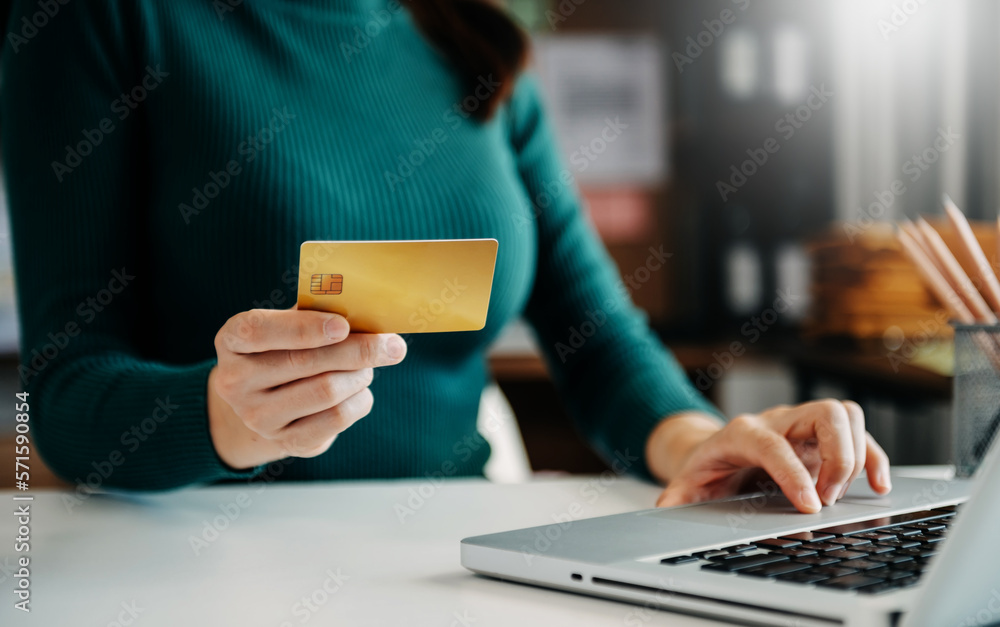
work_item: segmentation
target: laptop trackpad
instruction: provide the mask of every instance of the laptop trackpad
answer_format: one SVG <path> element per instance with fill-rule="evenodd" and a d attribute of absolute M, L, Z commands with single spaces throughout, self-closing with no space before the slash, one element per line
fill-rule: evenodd
<path fill-rule="evenodd" d="M 682 508 L 671 510 L 662 510 L 671 520 L 691 522 L 703 525 L 711 525 L 735 530 L 758 531 L 768 532 L 787 525 L 806 526 L 823 525 L 828 522 L 834 524 L 841 521 L 870 515 L 878 516 L 881 511 L 889 508 L 887 504 L 879 505 L 873 502 L 859 503 L 842 500 L 832 507 L 825 507 L 819 514 L 807 515 L 799 514 L 785 497 L 775 497 L 767 499 L 762 496 L 735 501 L 716 502 L 690 508 Z"/>
<path fill-rule="evenodd" d="M 806 515 L 799 513 L 776 487 L 765 492 L 747 495 L 726 500 L 675 508 L 647 511 L 644 515 L 663 516 L 673 521 L 681 521 L 727 528 L 733 530 L 770 532 L 786 526 L 809 527 L 823 526 L 867 516 L 878 516 L 886 510 L 906 507 L 899 497 L 904 493 L 913 496 L 906 489 L 884 496 L 876 495 L 863 480 L 853 484 L 845 498 L 832 507 L 824 507 L 818 514 Z"/>

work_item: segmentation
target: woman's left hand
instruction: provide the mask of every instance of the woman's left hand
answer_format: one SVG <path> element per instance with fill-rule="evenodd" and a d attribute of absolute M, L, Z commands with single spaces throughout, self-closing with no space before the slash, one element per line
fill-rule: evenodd
<path fill-rule="evenodd" d="M 668 484 L 656 504 L 661 507 L 718 499 L 759 488 L 759 483 L 769 475 L 795 507 L 803 513 L 814 513 L 842 498 L 853 481 L 866 469 L 869 484 L 878 494 L 886 494 L 891 488 L 888 457 L 865 429 L 863 410 L 855 403 L 850 401 L 822 400 L 791 407 L 777 407 L 759 414 L 737 416 L 721 429 L 701 414 L 686 414 L 667 419 L 655 429 L 647 444 L 647 460 L 652 474 Z"/>

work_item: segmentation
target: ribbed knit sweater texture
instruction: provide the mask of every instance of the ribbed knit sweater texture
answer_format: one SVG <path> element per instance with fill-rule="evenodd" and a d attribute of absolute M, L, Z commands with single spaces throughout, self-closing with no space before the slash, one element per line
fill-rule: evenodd
<path fill-rule="evenodd" d="M 631 472 L 647 473 L 642 450 L 652 427 L 663 417 L 686 410 L 715 411 L 691 386 L 634 305 L 586 216 L 561 158 L 533 76 L 521 76 L 511 99 L 488 123 L 477 122 L 456 105 L 470 97 L 453 67 L 420 33 L 408 11 L 384 0 L 256 0 L 239 3 L 186 0 L 71 1 L 27 39 L 21 18 L 38 12 L 36 1 L 15 1 L 10 27 L 20 38 L 5 38 L 0 83 L 3 164 L 11 215 L 22 338 L 22 375 L 32 403 L 32 433 L 44 460 L 74 483 L 104 469 L 103 487 L 162 489 L 250 477 L 261 469 L 233 470 L 220 461 L 211 442 L 206 415 L 206 380 L 215 360 L 213 337 L 231 315 L 254 308 L 294 306 L 299 243 L 308 240 L 496 238 L 499 250 L 487 324 L 481 332 L 408 335 L 409 351 L 403 364 L 380 370 L 372 385 L 374 409 L 317 458 L 293 460 L 276 473 L 279 480 L 480 475 L 490 450 L 475 429 L 481 391 L 489 378 L 485 351 L 507 323 L 522 315 L 534 329 L 562 398 L 583 436 L 607 459 L 628 459 Z M 494 84 L 488 75 L 480 81 L 481 95 Z"/>

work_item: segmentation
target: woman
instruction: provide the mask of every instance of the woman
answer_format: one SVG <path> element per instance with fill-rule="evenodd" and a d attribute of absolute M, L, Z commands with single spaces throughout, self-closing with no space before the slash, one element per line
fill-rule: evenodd
<path fill-rule="evenodd" d="M 527 53 L 526 37 L 497 8 L 472 0 L 297 0 L 125 0 L 68 3 L 3 57 L 3 154 L 12 215 L 24 361 L 21 372 L 33 400 L 36 442 L 52 468 L 71 481 L 112 464 L 104 485 L 155 490 L 253 475 L 267 462 L 293 457 L 280 479 L 407 477 L 453 468 L 455 475 L 479 475 L 489 452 L 474 431 L 480 393 L 487 378 L 484 349 L 508 321 L 522 314 L 534 327 L 564 401 L 587 439 L 606 459 L 626 459 L 629 470 L 667 483 L 660 506 L 730 495 L 766 470 L 800 511 L 813 512 L 836 501 L 864 468 L 878 493 L 890 490 L 887 458 L 866 432 L 859 406 L 830 400 L 740 417 L 723 426 L 715 410 L 692 387 L 617 284 L 616 271 L 581 211 L 579 196 L 566 180 L 534 78 L 520 75 Z M 298 245 L 305 240 L 485 238 L 500 242 L 487 326 L 481 332 L 401 336 L 354 334 L 339 315 L 293 310 Z M 569 353 L 555 348 L 586 320 L 604 320 L 583 346 Z M 14 3 L 12 31 L 37 8 L 27 0 Z"/>

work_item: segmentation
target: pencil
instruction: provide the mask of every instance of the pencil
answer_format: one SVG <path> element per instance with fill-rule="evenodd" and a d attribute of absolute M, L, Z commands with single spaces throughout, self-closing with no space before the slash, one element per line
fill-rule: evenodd
<path fill-rule="evenodd" d="M 904 251 L 914 264 L 927 285 L 935 296 L 948 310 L 950 316 L 964 324 L 975 324 L 976 319 L 962 299 L 951 287 L 948 282 L 928 256 L 921 249 L 914 239 L 903 230 L 898 230 L 897 235 Z"/>
<path fill-rule="evenodd" d="M 943 198 L 945 210 L 952 224 L 959 236 L 960 246 L 970 264 L 974 270 L 975 277 L 980 283 L 980 290 L 994 312 L 1000 312 L 1000 282 L 977 240 L 966 218 L 951 199 L 946 194 Z"/>
<path fill-rule="evenodd" d="M 962 299 L 979 322 L 986 323 L 996 323 L 997 319 L 986 302 L 937 231 L 923 218 L 919 218 L 917 225 L 929 248 L 931 259 L 937 261 L 938 268 L 953 289 Z"/>

